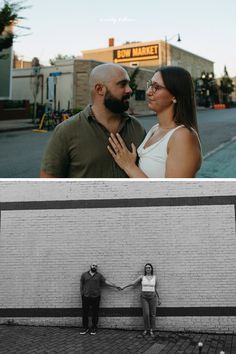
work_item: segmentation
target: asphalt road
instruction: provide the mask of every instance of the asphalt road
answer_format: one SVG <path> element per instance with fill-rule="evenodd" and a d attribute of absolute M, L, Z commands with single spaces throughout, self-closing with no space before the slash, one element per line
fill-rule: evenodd
<path fill-rule="evenodd" d="M 224 110 L 207 110 L 198 112 L 198 121 L 203 151 L 203 155 L 206 157 L 203 165 L 197 177 L 202 178 L 236 178 L 236 139 L 236 112 L 236 108 Z M 29 130 L 24 131 L 6 132 L 0 134 L 0 178 L 37 178 L 39 175 L 40 163 L 46 143 L 51 135 L 51 132 L 43 133 L 36 133 Z M 157 122 L 155 116 L 138 118 L 147 131 Z"/>
<path fill-rule="evenodd" d="M 202 144 L 203 154 L 205 156 L 209 154 L 221 145 L 226 143 L 230 141 L 236 134 L 236 108 L 231 109 L 223 110 L 208 110 L 198 111 L 198 123 L 201 140 Z M 140 121 L 144 126 L 148 131 L 156 122 L 155 116 L 151 117 L 139 118 Z"/>
<path fill-rule="evenodd" d="M 0 178 L 36 178 L 39 176 L 40 166 L 40 162 L 42 158 L 44 148 L 52 132 L 46 133 L 36 133 L 29 130 L 19 131 L 3 133 L 0 134 Z"/>

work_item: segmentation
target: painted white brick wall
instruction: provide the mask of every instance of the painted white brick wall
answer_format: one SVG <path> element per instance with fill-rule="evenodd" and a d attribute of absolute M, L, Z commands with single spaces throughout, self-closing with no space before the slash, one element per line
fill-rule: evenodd
<path fill-rule="evenodd" d="M 0 179 L 0 201 L 4 202 L 11 201 L 71 200 L 72 199 L 102 199 L 110 198 L 114 199 L 125 198 L 162 198 L 173 197 L 217 195 L 217 196 L 226 195 L 236 195 L 236 185 L 235 180 L 208 180 L 199 179 L 191 180 L 187 179 L 183 180 L 170 179 L 166 180 L 152 180 L 144 181 L 128 179 L 110 180 L 92 180 L 86 179 L 75 181 L 64 179 L 50 181 L 39 179 L 27 180 L 12 180 Z"/>
<path fill-rule="evenodd" d="M 128 208 L 49 210 L 23 210 L 1 211 L 0 261 L 0 308 L 66 308 L 81 307 L 79 283 L 81 273 L 87 270 L 92 261 L 98 262 L 100 270 L 106 278 L 122 286 L 130 282 L 142 273 L 144 263 L 151 262 L 154 266 L 158 277 L 159 289 L 163 307 L 173 307 L 236 306 L 236 258 L 235 211 L 232 205 L 185 206 Z M 236 181 L 231 181 L 168 181 L 131 182 L 127 181 L 42 181 L 5 181 L 0 181 L 0 202 L 58 200 L 138 198 L 236 195 Z M 183 330 L 236 331 L 236 317 L 189 317 L 162 317 L 157 319 L 158 329 Z M 139 307 L 139 288 L 129 288 L 121 292 L 108 288 L 103 289 L 101 307 Z M 81 318 L 17 318 L 13 320 L 18 323 L 57 325 L 81 325 Z M 122 317 L 112 318 L 104 317 L 99 320 L 102 327 L 142 327 L 142 319 L 138 317 Z M 0 323 L 6 322 L 10 318 L 0 318 Z"/>

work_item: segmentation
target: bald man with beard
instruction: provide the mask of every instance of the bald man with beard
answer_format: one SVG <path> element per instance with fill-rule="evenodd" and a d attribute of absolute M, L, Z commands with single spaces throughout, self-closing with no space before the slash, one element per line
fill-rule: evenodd
<path fill-rule="evenodd" d="M 127 176 L 123 170 L 115 163 L 107 148 L 109 142 L 108 140 L 111 133 L 115 134 L 119 133 L 129 148 L 132 149 L 132 144 L 139 147 L 145 136 L 145 130 L 135 118 L 126 113 L 129 107 L 129 101 L 132 91 L 129 85 L 130 79 L 126 70 L 118 64 L 102 64 L 95 67 L 91 72 L 89 80 L 89 86 L 91 98 L 91 103 L 82 111 L 57 126 L 48 144 L 42 161 L 40 177 L 45 178 L 126 178 Z"/>

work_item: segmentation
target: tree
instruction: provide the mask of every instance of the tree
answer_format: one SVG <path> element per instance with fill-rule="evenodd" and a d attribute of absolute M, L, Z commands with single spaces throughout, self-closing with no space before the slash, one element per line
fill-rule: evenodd
<path fill-rule="evenodd" d="M 222 93 L 222 95 L 223 103 L 227 106 L 225 107 L 229 107 L 231 103 L 231 94 L 234 90 L 234 87 L 233 80 L 229 77 L 226 66 L 224 68 L 224 76 L 221 78 L 220 83 L 220 89 Z"/>
<path fill-rule="evenodd" d="M 138 86 L 136 82 L 136 78 L 140 70 L 139 67 L 136 67 L 132 73 L 131 73 L 130 77 L 130 81 L 129 86 L 131 87 L 132 91 L 132 95 L 134 95 L 137 89 L 137 85 Z"/>
<path fill-rule="evenodd" d="M 24 18 L 19 16 L 19 12 L 24 9 L 28 8 L 29 7 L 21 6 L 22 2 L 15 3 L 11 3 L 5 0 L 4 0 L 4 4 L 2 8 L 0 10 L 0 58 L 4 58 L 6 56 L 3 54 L 1 54 L 2 50 L 5 49 L 9 48 L 13 45 L 13 41 L 16 36 L 17 38 L 17 35 L 13 32 L 14 28 L 15 27 L 27 29 L 29 29 L 30 28 L 20 26 L 18 25 L 18 21 Z"/>
<path fill-rule="evenodd" d="M 130 80 L 129 85 L 132 90 L 131 98 L 130 102 L 129 111 L 130 114 L 134 114 L 134 107 L 133 102 L 134 98 L 132 97 L 135 93 L 137 90 L 138 84 L 137 86 L 136 79 L 136 78 L 140 70 L 139 67 L 136 67 L 129 76 L 130 76 Z"/>
<path fill-rule="evenodd" d="M 214 107 L 214 104 L 219 103 L 219 95 L 218 93 L 219 89 L 216 82 L 213 72 L 207 72 L 204 71 L 201 73 L 201 77 L 196 79 L 195 82 L 195 89 L 196 93 L 197 103 L 200 106 L 210 107 Z"/>
<path fill-rule="evenodd" d="M 69 55 L 57 54 L 57 56 L 53 58 L 49 59 L 50 65 L 55 65 L 56 61 L 59 60 L 66 60 L 75 59 L 75 56 L 73 55 Z"/>

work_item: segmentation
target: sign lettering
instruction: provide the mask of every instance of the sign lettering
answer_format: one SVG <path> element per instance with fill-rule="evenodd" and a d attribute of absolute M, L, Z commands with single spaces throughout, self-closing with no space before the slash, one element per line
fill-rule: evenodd
<path fill-rule="evenodd" d="M 127 48 L 116 50 L 113 51 L 113 60 L 115 63 L 132 61 L 158 59 L 159 57 L 159 46 L 157 43 L 156 45 L 144 46 L 135 47 L 131 48 Z"/>

